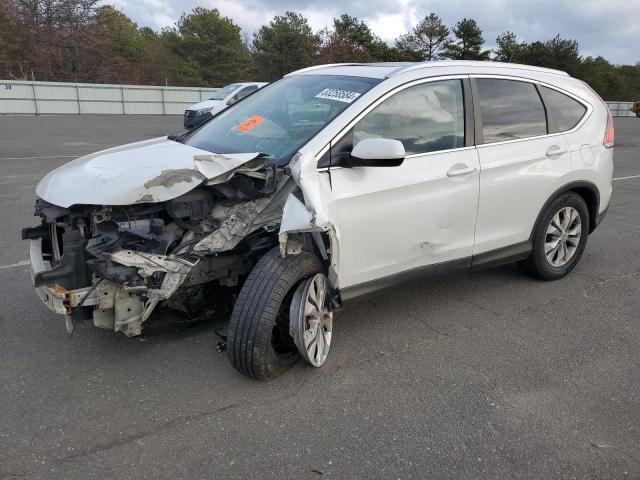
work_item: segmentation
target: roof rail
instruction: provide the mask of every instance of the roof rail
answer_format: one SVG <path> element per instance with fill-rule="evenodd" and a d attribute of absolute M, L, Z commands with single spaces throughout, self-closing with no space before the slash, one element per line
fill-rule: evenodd
<path fill-rule="evenodd" d="M 334 63 L 330 64 L 326 64 L 316 65 L 308 67 L 295 71 L 289 73 L 283 76 L 286 77 L 301 73 L 314 70 L 328 67 L 345 66 L 357 66 L 368 65 L 361 63 Z"/>
<path fill-rule="evenodd" d="M 569 74 L 563 71 L 559 70 L 542 67 L 520 64 L 502 62 L 484 61 L 454 60 L 446 60 L 444 61 L 431 61 L 421 62 L 396 71 L 393 73 L 395 75 L 409 71 L 425 68 L 447 67 L 454 66 L 473 66 L 477 67 L 488 66 L 498 68 L 537 71 L 543 73 L 555 74 L 558 75 L 569 76 Z"/>

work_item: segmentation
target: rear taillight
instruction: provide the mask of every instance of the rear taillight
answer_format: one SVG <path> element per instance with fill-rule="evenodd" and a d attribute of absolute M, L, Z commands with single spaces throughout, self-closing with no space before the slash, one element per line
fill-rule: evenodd
<path fill-rule="evenodd" d="M 604 148 L 614 148 L 614 140 L 615 134 L 614 130 L 613 119 L 610 111 L 607 104 L 587 82 L 579 81 L 583 84 L 600 100 L 607 110 L 607 123 L 603 143 Z"/>
<path fill-rule="evenodd" d="M 604 148 L 614 148 L 614 140 L 615 136 L 613 120 L 611 113 L 608 109 L 607 112 L 607 122 L 606 129 L 603 141 Z"/>

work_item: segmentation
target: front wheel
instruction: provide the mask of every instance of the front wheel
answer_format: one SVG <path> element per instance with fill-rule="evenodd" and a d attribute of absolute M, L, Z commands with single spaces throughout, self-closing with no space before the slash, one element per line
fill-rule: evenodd
<path fill-rule="evenodd" d="M 541 216 L 534 230 L 533 241 L 533 249 L 530 257 L 521 263 L 522 267 L 529 273 L 544 280 L 555 280 L 563 277 L 569 273 L 579 261 L 586 246 L 589 230 L 589 212 L 583 197 L 573 192 L 569 192 L 560 196 L 547 207 Z"/>
<path fill-rule="evenodd" d="M 251 378 L 266 381 L 271 380 L 285 371 L 298 360 L 299 354 L 295 343 L 289 332 L 289 317 L 291 301 L 297 286 L 304 279 L 315 275 L 323 271 L 323 265 L 317 256 L 307 252 L 282 258 L 278 246 L 268 252 L 258 261 L 245 282 L 235 304 L 229 324 L 227 340 L 227 351 L 229 361 L 237 370 Z"/>
<path fill-rule="evenodd" d="M 290 325 L 289 330 L 299 352 L 306 361 L 315 367 L 321 367 L 326 360 L 330 349 L 332 335 L 333 315 L 330 304 L 329 283 L 327 278 L 323 273 L 319 273 L 314 276 L 301 282 L 295 292 L 291 302 L 290 311 Z"/>

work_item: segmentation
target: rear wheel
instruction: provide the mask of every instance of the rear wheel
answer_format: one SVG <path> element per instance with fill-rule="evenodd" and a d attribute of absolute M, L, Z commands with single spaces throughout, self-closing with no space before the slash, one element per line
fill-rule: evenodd
<path fill-rule="evenodd" d="M 227 349 L 229 361 L 237 370 L 251 378 L 266 381 L 271 380 L 285 371 L 298 360 L 299 356 L 295 343 L 289 332 L 289 317 L 291 301 L 295 290 L 300 281 L 323 271 L 323 265 L 318 257 L 307 252 L 282 258 L 278 248 L 274 248 L 265 254 L 257 263 L 244 284 L 236 302 L 229 324 L 227 342 Z"/>
<path fill-rule="evenodd" d="M 554 280 L 564 277 L 573 269 L 580 259 L 586 245 L 589 229 L 589 214 L 587 206 L 583 198 L 574 192 L 569 192 L 562 195 L 552 202 L 543 213 L 534 231 L 533 242 L 533 250 L 531 256 L 520 264 L 528 273 L 545 280 Z"/>

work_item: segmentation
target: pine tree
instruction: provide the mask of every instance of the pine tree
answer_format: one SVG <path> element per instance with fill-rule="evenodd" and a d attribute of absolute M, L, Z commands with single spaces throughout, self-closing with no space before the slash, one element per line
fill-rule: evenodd
<path fill-rule="evenodd" d="M 482 36 L 482 31 L 474 20 L 465 18 L 455 25 L 452 30 L 456 40 L 448 44 L 445 48 L 445 57 L 450 59 L 461 60 L 489 60 L 490 50 L 481 50 L 485 40 Z"/>
<path fill-rule="evenodd" d="M 443 58 L 443 51 L 449 41 L 449 29 L 445 26 L 440 18 L 436 14 L 433 13 L 423 18 L 413 29 L 410 33 L 401 36 L 396 42 L 396 47 L 403 53 L 417 60 L 433 61 Z"/>
<path fill-rule="evenodd" d="M 306 18 L 301 14 L 289 11 L 281 16 L 275 16 L 268 26 L 263 26 L 254 36 L 252 48 L 259 79 L 263 80 L 275 80 L 292 71 L 311 65 L 317 40 Z"/>
<path fill-rule="evenodd" d="M 527 43 L 523 42 L 518 42 L 516 34 L 510 31 L 508 31 L 499 35 L 496 40 L 498 47 L 494 52 L 495 54 L 494 61 L 504 62 L 519 63 L 523 62 L 526 56 L 528 47 Z"/>

